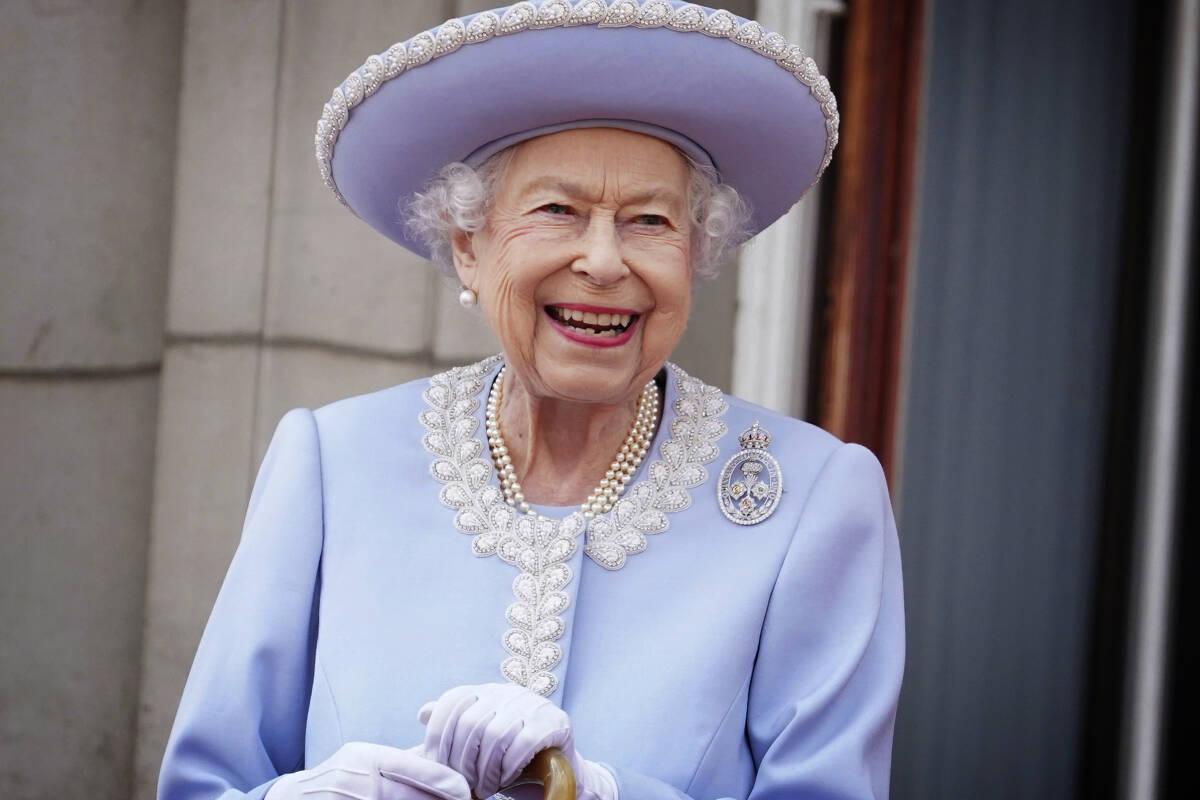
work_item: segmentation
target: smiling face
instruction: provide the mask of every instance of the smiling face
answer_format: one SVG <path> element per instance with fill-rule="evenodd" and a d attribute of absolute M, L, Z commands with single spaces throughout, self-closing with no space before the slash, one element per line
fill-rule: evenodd
<path fill-rule="evenodd" d="M 499 181 L 495 202 L 484 227 L 477 233 L 456 232 L 453 238 L 454 262 L 462 284 L 477 291 L 482 312 L 503 346 L 508 366 L 528 391 L 542 398 L 599 403 L 627 402 L 662 367 L 683 333 L 688 318 L 692 280 L 688 199 L 689 167 L 675 148 L 656 138 L 619 129 L 573 129 L 536 138 L 517 145 Z"/>

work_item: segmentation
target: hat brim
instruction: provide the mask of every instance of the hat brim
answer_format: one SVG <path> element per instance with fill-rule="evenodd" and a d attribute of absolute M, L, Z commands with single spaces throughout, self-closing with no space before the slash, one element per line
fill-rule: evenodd
<path fill-rule="evenodd" d="M 328 182 L 357 216 L 404 247 L 428 258 L 426 247 L 406 230 L 404 210 L 412 198 L 444 164 L 481 157 L 545 131 L 592 125 L 655 132 L 701 161 L 705 160 L 752 205 L 751 231 L 755 233 L 783 215 L 819 177 L 836 142 L 837 111 L 827 83 L 807 57 L 775 36 L 764 51 L 762 28 L 726 13 L 703 9 L 704 19 L 737 19 L 733 37 L 667 27 L 607 27 L 596 24 L 531 28 L 462 43 L 452 50 L 436 56 L 438 38 L 449 42 L 457 32 L 469 33 L 477 14 L 408 41 L 403 54 L 408 61 L 428 56 L 422 50 L 432 42 L 435 56 L 421 63 L 405 63 L 403 72 L 390 79 L 377 71 L 397 67 L 386 60 L 395 48 L 358 71 L 336 92 L 317 135 L 318 155 Z M 669 5 L 673 12 L 700 7 L 652 0 L 634 8 Z M 736 29 L 750 41 L 756 32 L 761 32 L 757 48 L 737 41 Z M 516 6 L 491 12 L 500 25 Z M 339 91 L 347 107 L 343 115 L 337 107 Z"/>

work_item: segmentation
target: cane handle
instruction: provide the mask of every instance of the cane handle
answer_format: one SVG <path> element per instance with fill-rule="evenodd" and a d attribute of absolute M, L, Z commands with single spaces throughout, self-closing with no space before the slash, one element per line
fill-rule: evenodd
<path fill-rule="evenodd" d="M 544 800 L 576 800 L 576 787 L 574 774 L 570 764 L 559 748 L 550 747 L 539 752 L 521 774 L 521 779 L 536 781 L 544 786 Z"/>

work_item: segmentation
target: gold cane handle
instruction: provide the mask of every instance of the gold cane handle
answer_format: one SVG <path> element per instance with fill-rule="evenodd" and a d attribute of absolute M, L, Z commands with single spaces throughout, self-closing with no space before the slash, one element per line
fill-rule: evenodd
<path fill-rule="evenodd" d="M 576 800 L 576 788 L 575 777 L 571 766 L 561 750 L 551 747 L 539 752 L 521 774 L 520 778 L 535 781 L 544 785 L 544 800 Z"/>

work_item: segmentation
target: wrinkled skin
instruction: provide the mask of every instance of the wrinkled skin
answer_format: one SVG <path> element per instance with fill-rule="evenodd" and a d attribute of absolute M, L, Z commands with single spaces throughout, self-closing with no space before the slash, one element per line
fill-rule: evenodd
<path fill-rule="evenodd" d="M 481 311 L 501 344 L 509 367 L 500 423 L 525 492 L 530 501 L 561 505 L 580 502 L 597 482 L 626 435 L 641 388 L 660 370 L 681 337 L 688 319 L 692 278 L 688 197 L 689 166 L 672 146 L 653 137 L 621 130 L 596 128 L 566 131 L 532 139 L 517 146 L 499 181 L 495 201 L 484 227 L 476 233 L 455 232 L 452 243 L 455 266 L 461 283 L 477 292 Z M 564 302 L 633 310 L 640 316 L 627 343 L 605 348 L 573 341 L 556 328 L 545 309 Z"/>

